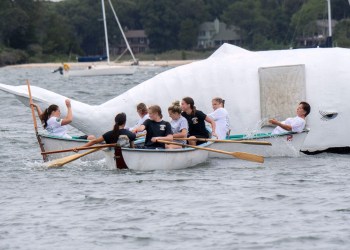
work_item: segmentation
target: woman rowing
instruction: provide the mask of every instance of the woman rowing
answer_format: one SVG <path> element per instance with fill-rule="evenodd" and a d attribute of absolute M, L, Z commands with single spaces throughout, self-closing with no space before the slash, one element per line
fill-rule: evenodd
<path fill-rule="evenodd" d="M 49 135 L 60 137 L 68 139 L 86 139 L 91 140 L 96 138 L 92 135 L 74 136 L 73 137 L 67 134 L 68 129 L 66 125 L 70 124 L 72 122 L 73 118 L 71 103 L 69 99 L 66 99 L 65 102 L 67 109 L 67 115 L 63 118 L 60 117 L 61 113 L 60 109 L 58 105 L 52 104 L 46 109 L 42 112 L 38 104 L 32 103 L 33 106 L 36 107 L 39 117 L 45 129 L 48 131 Z"/>
<path fill-rule="evenodd" d="M 142 103 L 139 103 L 136 108 L 138 114 L 140 118 L 137 122 L 133 127 L 129 129 L 131 131 L 140 126 L 149 118 L 148 110 L 146 104 Z"/>
<path fill-rule="evenodd" d="M 176 138 L 187 138 L 188 132 L 188 123 L 186 119 L 181 115 L 182 110 L 179 101 L 175 101 L 168 109 L 169 116 L 172 118 L 171 122 L 170 122 L 173 134 L 173 137 L 176 143 L 186 144 L 187 142 L 184 140 L 176 140 Z M 176 145 L 170 145 L 169 143 L 168 148 L 182 148 L 182 146 Z"/>
<path fill-rule="evenodd" d="M 145 141 L 144 148 L 148 148 L 152 149 L 157 148 L 168 148 L 168 145 L 161 143 L 157 142 L 157 140 L 161 140 L 172 141 L 173 137 L 170 123 L 162 120 L 162 115 L 161 108 L 157 105 L 153 105 L 148 108 L 149 119 L 148 119 L 140 126 L 136 128 L 131 132 L 135 133 L 145 131 L 147 131 Z"/>
<path fill-rule="evenodd" d="M 113 128 L 114 129 L 105 133 L 100 137 L 93 140 L 82 146 L 83 147 L 88 147 L 98 143 L 106 142 L 106 144 L 117 143 L 121 135 L 125 135 L 127 136 L 129 140 L 130 146 L 132 149 L 134 146 L 134 142 L 136 138 L 136 135 L 125 128 L 126 120 L 126 114 L 124 113 L 120 113 L 115 116 L 115 123 Z"/>
<path fill-rule="evenodd" d="M 227 138 L 226 137 L 229 135 L 230 131 L 230 127 L 229 116 L 227 110 L 224 108 L 225 100 L 219 97 L 217 97 L 212 99 L 212 105 L 214 112 L 213 112 L 207 115 L 210 117 L 215 121 L 216 125 L 216 131 L 218 139 L 222 140 Z"/>
<path fill-rule="evenodd" d="M 216 125 L 214 120 L 205 114 L 201 111 L 196 109 L 194 105 L 194 100 L 190 97 L 186 97 L 182 99 L 181 106 L 183 112 L 181 114 L 183 117 L 187 119 L 189 127 L 189 138 L 193 139 L 198 138 L 209 138 L 209 132 L 206 128 L 205 123 L 205 121 L 211 124 L 212 130 L 212 134 L 213 136 L 217 136 L 215 130 L 216 132 Z M 190 146 L 191 145 L 198 145 L 203 143 L 205 142 L 197 141 L 189 141 Z"/>

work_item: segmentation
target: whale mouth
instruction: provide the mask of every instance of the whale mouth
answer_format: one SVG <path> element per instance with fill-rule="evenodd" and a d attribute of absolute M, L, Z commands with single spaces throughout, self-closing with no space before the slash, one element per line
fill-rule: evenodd
<path fill-rule="evenodd" d="M 330 111 L 322 111 L 320 110 L 319 112 L 321 115 L 322 116 L 321 119 L 322 120 L 326 121 L 336 118 L 338 114 L 338 112 Z"/>
<path fill-rule="evenodd" d="M 323 153 L 327 153 L 342 154 L 350 154 L 350 147 L 333 147 L 323 150 L 311 151 L 305 150 L 301 150 L 301 152 L 307 155 L 315 155 Z"/>

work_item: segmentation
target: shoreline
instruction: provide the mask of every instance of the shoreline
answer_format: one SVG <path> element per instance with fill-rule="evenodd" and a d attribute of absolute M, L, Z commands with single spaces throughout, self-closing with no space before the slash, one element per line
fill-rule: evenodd
<path fill-rule="evenodd" d="M 200 60 L 160 60 L 158 61 L 139 61 L 139 67 L 154 67 L 152 66 L 162 67 L 175 66 L 179 66 L 187 64 L 198 61 Z M 47 67 L 54 67 L 58 68 L 58 67 L 62 66 L 62 63 L 32 63 L 28 64 L 26 64 L 8 65 L 3 67 L 20 68 L 26 68 Z M 68 64 L 73 68 L 78 67 L 87 67 L 90 65 L 97 65 L 104 64 L 108 63 L 104 61 L 102 62 L 64 62 Z M 119 62 L 119 63 L 114 62 L 110 62 L 109 64 L 115 66 L 127 66 L 131 65 L 131 61 L 127 61 L 123 62 Z"/>

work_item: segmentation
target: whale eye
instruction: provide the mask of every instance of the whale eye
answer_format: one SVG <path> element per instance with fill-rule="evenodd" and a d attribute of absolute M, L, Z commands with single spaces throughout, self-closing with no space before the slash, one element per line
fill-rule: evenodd
<path fill-rule="evenodd" d="M 326 121 L 336 118 L 338 114 L 337 112 L 321 111 L 318 112 L 320 113 L 322 117 L 320 118 L 325 121 Z"/>

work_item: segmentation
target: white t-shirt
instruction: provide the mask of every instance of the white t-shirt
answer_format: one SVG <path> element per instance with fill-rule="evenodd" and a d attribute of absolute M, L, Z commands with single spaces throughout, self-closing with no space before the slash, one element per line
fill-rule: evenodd
<path fill-rule="evenodd" d="M 228 114 L 227 110 L 224 108 L 218 108 L 213 112 L 207 115 L 210 117 L 215 121 L 216 125 L 216 131 L 215 131 L 218 136 L 218 139 L 225 139 L 230 129 L 229 115 Z"/>
<path fill-rule="evenodd" d="M 56 117 L 50 117 L 47 121 L 47 125 L 46 130 L 48 131 L 49 135 L 61 137 L 70 139 L 72 138 L 71 136 L 67 134 L 67 130 L 68 130 L 66 125 L 61 126 L 62 120 L 63 119 Z"/>
<path fill-rule="evenodd" d="M 292 132 L 296 132 L 298 133 L 302 132 L 305 126 L 306 122 L 304 119 L 297 116 L 293 118 L 288 118 L 284 121 L 281 123 L 288 125 L 292 127 Z M 277 126 L 272 132 L 272 134 L 278 134 L 290 132 L 286 130 L 279 126 Z"/>
<path fill-rule="evenodd" d="M 189 128 L 187 119 L 182 116 L 180 116 L 180 118 L 176 120 L 173 120 L 170 122 L 173 134 L 175 134 L 179 133 L 184 129 L 186 129 L 188 133 Z M 186 141 L 175 140 L 175 142 L 182 143 L 182 144 L 186 144 Z"/>
<path fill-rule="evenodd" d="M 140 118 L 134 126 L 128 129 L 131 131 L 136 128 L 140 126 L 148 119 L 149 119 L 149 114 L 146 114 L 144 117 Z M 141 133 L 141 134 L 144 132 L 138 132 L 137 134 Z"/>

